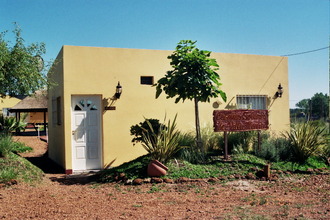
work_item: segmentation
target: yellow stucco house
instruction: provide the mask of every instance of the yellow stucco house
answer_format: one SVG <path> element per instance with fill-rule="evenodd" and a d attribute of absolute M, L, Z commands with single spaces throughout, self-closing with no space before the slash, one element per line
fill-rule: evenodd
<path fill-rule="evenodd" d="M 109 48 L 70 46 L 63 46 L 48 76 L 57 84 L 49 92 L 48 104 L 49 122 L 49 157 L 63 167 L 67 174 L 87 170 L 102 169 L 108 165 L 117 166 L 146 153 L 142 147 L 131 143 L 130 127 L 142 121 L 146 118 L 154 118 L 162 120 L 166 114 L 168 118 L 173 118 L 178 113 L 177 123 L 180 130 L 194 130 L 194 105 L 192 101 L 175 104 L 173 99 L 167 99 L 164 94 L 155 100 L 156 88 L 151 86 L 170 69 L 170 62 L 167 58 L 173 51 L 156 50 Z M 254 109 L 269 109 L 269 130 L 275 133 L 288 129 L 289 125 L 288 62 L 287 57 L 221 53 L 212 53 L 212 57 L 216 59 L 220 66 L 219 73 L 223 84 L 222 89 L 228 95 L 226 104 L 220 99 L 212 99 L 210 103 L 200 103 L 200 123 L 212 123 L 212 110 L 249 108 Z M 119 81 L 122 88 L 122 93 L 119 99 L 115 99 L 116 88 Z M 283 96 L 277 98 L 276 94 L 279 84 L 283 87 Z"/>

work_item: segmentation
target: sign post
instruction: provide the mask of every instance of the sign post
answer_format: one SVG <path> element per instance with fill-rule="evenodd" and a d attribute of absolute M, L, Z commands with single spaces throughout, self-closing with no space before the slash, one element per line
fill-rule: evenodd
<path fill-rule="evenodd" d="M 256 110 L 240 109 L 238 110 L 214 110 L 213 114 L 214 130 L 216 132 L 224 132 L 224 141 L 225 146 L 224 153 L 225 153 L 224 157 L 227 161 L 228 157 L 228 132 L 235 132 L 255 130 L 259 131 L 258 134 L 258 148 L 260 151 L 260 142 L 261 138 L 260 134 L 260 130 L 267 130 L 269 127 L 268 114 L 268 110 Z"/>

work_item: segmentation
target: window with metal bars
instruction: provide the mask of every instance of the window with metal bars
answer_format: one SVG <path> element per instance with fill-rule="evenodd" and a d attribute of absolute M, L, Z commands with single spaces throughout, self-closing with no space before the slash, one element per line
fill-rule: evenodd
<path fill-rule="evenodd" d="M 237 109 L 267 109 L 267 96 L 265 95 L 237 95 L 236 97 Z"/>

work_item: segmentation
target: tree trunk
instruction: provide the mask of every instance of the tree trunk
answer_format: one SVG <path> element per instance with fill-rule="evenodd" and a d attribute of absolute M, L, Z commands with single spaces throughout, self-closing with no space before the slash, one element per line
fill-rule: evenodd
<path fill-rule="evenodd" d="M 196 138 L 197 148 L 200 149 L 203 154 L 204 154 L 204 150 L 202 141 L 201 137 L 200 126 L 199 117 L 198 100 L 197 98 L 194 98 L 195 110 L 195 120 L 196 134 Z"/>

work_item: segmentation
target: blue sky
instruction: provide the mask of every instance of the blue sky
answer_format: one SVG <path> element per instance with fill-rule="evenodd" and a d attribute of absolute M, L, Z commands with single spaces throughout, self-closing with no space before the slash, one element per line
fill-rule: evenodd
<path fill-rule="evenodd" d="M 54 59 L 63 45 L 70 45 L 129 48 L 173 50 L 178 42 L 183 39 L 197 40 L 197 46 L 201 49 L 210 50 L 216 52 L 269 55 L 277 56 L 308 51 L 329 46 L 329 22 L 330 0 L 324 0 L 115 0 L 0 0 L 0 31 L 8 30 L 12 31 L 14 27 L 13 22 L 17 22 L 21 27 L 23 37 L 27 44 L 35 42 L 45 42 L 47 50 L 44 60 Z M 289 79 L 290 107 L 294 107 L 296 102 L 305 98 L 309 98 L 318 92 L 329 93 L 329 48 L 315 52 L 289 57 Z M 6 40 L 14 40 L 13 35 L 10 31 L 6 36 Z"/>

